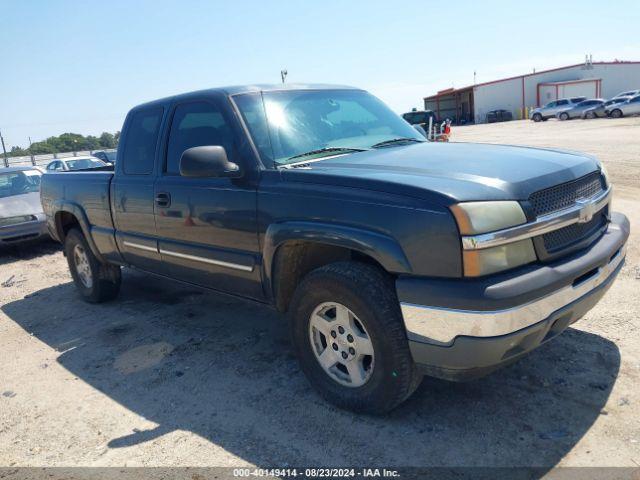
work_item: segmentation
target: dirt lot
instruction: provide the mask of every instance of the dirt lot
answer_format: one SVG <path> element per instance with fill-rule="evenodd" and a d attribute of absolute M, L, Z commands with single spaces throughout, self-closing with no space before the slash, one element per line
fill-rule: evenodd
<path fill-rule="evenodd" d="M 279 314 L 262 307 L 127 271 L 119 301 L 95 306 L 82 303 L 73 289 L 65 260 L 55 243 L 0 250 L 0 466 L 120 466 L 353 465 L 614 466 L 640 466 L 640 248 L 640 118 L 632 119 L 534 123 L 528 121 L 454 128 L 454 141 L 479 141 L 568 148 L 592 153 L 604 160 L 617 187 L 614 207 L 631 217 L 633 231 L 626 264 L 618 280 L 600 304 L 572 328 L 518 363 L 481 380 L 460 385 L 427 378 L 414 396 L 390 415 L 380 418 L 353 415 L 328 406 L 310 388 L 291 355 L 286 326 Z"/>

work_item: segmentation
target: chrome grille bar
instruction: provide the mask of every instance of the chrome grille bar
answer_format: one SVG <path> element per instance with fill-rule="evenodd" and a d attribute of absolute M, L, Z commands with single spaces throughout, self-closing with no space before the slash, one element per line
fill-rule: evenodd
<path fill-rule="evenodd" d="M 477 250 L 495 247 L 544 234 L 577 223 L 584 223 L 588 221 L 611 201 L 612 186 L 606 190 L 601 192 L 590 199 L 580 200 L 572 207 L 538 217 L 535 221 L 501 230 L 489 233 L 462 237 L 463 250 Z"/>

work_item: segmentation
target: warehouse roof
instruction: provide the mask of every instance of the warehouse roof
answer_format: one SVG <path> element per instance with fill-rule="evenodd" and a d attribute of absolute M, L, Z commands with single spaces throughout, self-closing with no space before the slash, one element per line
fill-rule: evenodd
<path fill-rule="evenodd" d="M 434 95 L 425 97 L 424 100 L 428 100 L 458 92 L 474 88 L 475 87 L 498 83 L 515 79 L 528 77 L 555 71 L 563 70 L 583 66 L 584 62 L 582 63 L 539 71 L 521 75 L 514 76 L 496 80 L 480 83 L 459 88 L 451 88 L 439 91 Z M 612 65 L 635 64 L 640 64 L 640 61 L 614 61 L 612 62 L 592 62 L 591 65 Z"/>

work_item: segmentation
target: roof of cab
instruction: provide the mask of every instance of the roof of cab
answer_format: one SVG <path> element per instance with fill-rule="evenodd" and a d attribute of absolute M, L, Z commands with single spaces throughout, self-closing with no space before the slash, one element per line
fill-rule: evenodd
<path fill-rule="evenodd" d="M 136 106 L 135 108 L 147 107 L 155 105 L 164 105 L 179 100 L 186 100 L 192 97 L 197 97 L 205 95 L 219 95 L 230 96 L 247 93 L 266 92 L 301 90 L 359 90 L 355 87 L 342 85 L 324 84 L 254 84 L 252 85 L 242 85 L 221 87 L 201 90 L 170 96 L 147 102 Z"/>

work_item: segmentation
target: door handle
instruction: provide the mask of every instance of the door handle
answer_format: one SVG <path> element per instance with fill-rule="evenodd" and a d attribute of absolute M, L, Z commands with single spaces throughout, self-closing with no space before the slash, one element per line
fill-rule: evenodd
<path fill-rule="evenodd" d="M 169 193 L 157 193 L 155 197 L 155 204 L 160 207 L 169 207 L 171 204 L 171 198 Z"/>

